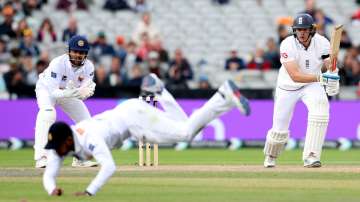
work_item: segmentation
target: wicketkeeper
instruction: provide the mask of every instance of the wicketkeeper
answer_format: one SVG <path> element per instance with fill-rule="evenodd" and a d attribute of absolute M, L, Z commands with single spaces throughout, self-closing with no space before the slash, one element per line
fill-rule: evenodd
<path fill-rule="evenodd" d="M 94 73 L 94 65 L 86 58 L 90 47 L 86 38 L 77 34 L 71 38 L 68 44 L 69 48 L 69 52 L 53 59 L 45 71 L 39 75 L 39 79 L 36 85 L 36 94 L 39 111 L 37 115 L 35 133 L 35 143 L 34 148 L 35 152 L 34 156 L 36 163 L 35 168 L 44 168 L 47 164 L 47 152 L 44 148 L 48 139 L 48 133 L 49 127 L 56 121 L 56 114 L 55 105 L 58 105 L 65 113 L 69 115 L 71 119 L 77 123 L 83 120 L 91 118 L 89 111 L 83 101 L 94 94 L 95 84 L 93 81 Z M 96 166 L 97 162 L 85 161 L 78 161 L 75 157 L 72 165 L 76 167 L 87 167 Z"/>

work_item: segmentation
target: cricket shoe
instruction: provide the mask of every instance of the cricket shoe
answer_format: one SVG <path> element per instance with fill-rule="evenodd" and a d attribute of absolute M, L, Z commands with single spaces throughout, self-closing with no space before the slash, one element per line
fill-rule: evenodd
<path fill-rule="evenodd" d="M 36 160 L 35 167 L 36 168 L 46 168 L 47 162 L 47 160 L 46 156 L 42 156 L 40 159 Z"/>
<path fill-rule="evenodd" d="M 229 100 L 234 103 L 241 113 L 245 115 L 245 116 L 249 116 L 251 112 L 251 111 L 248 99 L 244 96 L 241 94 L 239 89 L 236 85 L 232 80 L 227 80 L 222 84 L 218 90 L 218 91 L 225 99 Z"/>
<path fill-rule="evenodd" d="M 276 158 L 269 155 L 268 154 L 265 158 L 264 163 L 264 167 L 267 168 L 272 168 L 276 166 Z"/>
<path fill-rule="evenodd" d="M 141 86 L 141 91 L 143 92 L 155 94 L 161 94 L 164 88 L 164 83 L 158 78 L 156 74 L 152 73 L 150 73 L 150 74 L 144 77 Z"/>
<path fill-rule="evenodd" d="M 98 165 L 98 163 L 94 161 L 84 160 L 80 160 L 74 157 L 73 159 L 72 166 L 73 167 L 97 167 Z"/>
<path fill-rule="evenodd" d="M 304 160 L 304 167 L 309 168 L 317 168 L 321 167 L 321 163 L 318 158 L 317 158 L 314 156 L 310 155 L 309 157 Z"/>

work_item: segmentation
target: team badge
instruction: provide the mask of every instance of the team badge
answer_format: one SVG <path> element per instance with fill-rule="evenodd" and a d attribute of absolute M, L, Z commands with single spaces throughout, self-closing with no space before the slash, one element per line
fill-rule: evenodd
<path fill-rule="evenodd" d="M 54 72 L 51 72 L 51 76 L 52 78 L 56 78 L 57 76 L 58 75 Z"/>
<path fill-rule="evenodd" d="M 305 65 L 308 70 L 310 67 L 310 61 L 309 60 L 305 60 Z"/>
<path fill-rule="evenodd" d="M 78 42 L 78 46 L 84 46 L 84 41 L 83 40 L 79 40 Z"/>
<path fill-rule="evenodd" d="M 94 150 L 95 146 L 96 145 L 90 144 L 89 146 L 89 150 L 92 151 Z"/>

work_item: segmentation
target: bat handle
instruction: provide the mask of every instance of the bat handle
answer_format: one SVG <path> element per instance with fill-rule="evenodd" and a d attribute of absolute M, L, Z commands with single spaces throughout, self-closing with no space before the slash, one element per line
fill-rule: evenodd
<path fill-rule="evenodd" d="M 331 70 L 332 72 L 336 71 L 337 65 L 337 58 L 336 57 L 332 59 L 331 64 Z"/>

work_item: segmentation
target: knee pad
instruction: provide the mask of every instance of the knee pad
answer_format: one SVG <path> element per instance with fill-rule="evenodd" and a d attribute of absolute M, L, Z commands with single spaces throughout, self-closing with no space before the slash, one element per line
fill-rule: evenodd
<path fill-rule="evenodd" d="M 45 108 L 41 108 L 38 113 L 37 119 L 38 121 L 47 122 L 51 123 L 51 124 L 55 122 L 56 118 L 56 111 L 54 107 L 49 107 Z"/>
<path fill-rule="evenodd" d="M 41 108 L 38 113 L 36 122 L 35 135 L 35 142 L 34 146 L 35 152 L 34 156 L 35 160 L 39 160 L 42 156 L 46 155 L 44 148 L 48 140 L 48 132 L 51 125 L 55 122 L 56 118 L 56 112 L 54 108 L 53 107 L 49 107 L 47 108 Z"/>
<path fill-rule="evenodd" d="M 278 132 L 276 131 L 269 130 L 267 134 L 266 141 L 264 149 L 264 154 L 267 156 L 271 156 L 276 158 L 284 149 L 286 143 L 287 143 L 289 135 L 289 131 Z"/>

